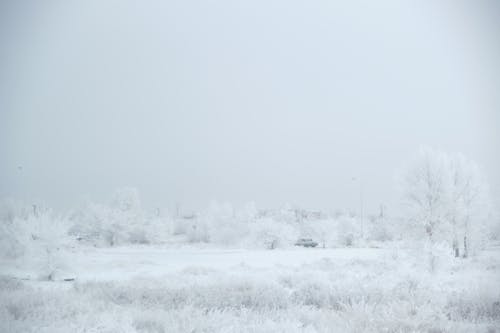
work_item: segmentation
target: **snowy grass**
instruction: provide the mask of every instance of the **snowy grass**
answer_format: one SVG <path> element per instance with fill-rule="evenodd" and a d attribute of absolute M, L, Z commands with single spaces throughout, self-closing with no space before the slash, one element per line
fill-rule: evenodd
<path fill-rule="evenodd" d="M 424 263 L 403 251 L 380 251 L 377 256 L 354 255 L 346 260 L 337 260 L 333 256 L 322 258 L 324 251 L 283 251 L 288 257 L 315 254 L 316 259 L 293 265 L 288 263 L 256 266 L 251 260 L 227 267 L 209 266 L 210 261 L 206 264 L 188 265 L 158 276 L 149 276 L 146 271 L 141 277 L 125 277 L 119 280 L 103 279 L 72 282 L 24 281 L 5 276 L 0 279 L 0 332 L 298 332 L 499 332 L 500 322 L 500 261 L 497 252 L 486 252 L 475 258 L 442 260 L 438 270 L 433 273 L 426 271 Z M 262 251 L 264 261 L 265 255 L 272 256 L 274 251 Z M 228 254 L 220 253 L 221 261 Z"/>

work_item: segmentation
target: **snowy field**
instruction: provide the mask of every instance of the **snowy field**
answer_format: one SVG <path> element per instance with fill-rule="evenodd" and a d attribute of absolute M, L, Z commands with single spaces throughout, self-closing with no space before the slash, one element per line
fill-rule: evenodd
<path fill-rule="evenodd" d="M 244 250 L 186 247 L 173 249 L 157 246 L 130 246 L 110 248 L 77 247 L 73 249 L 67 266 L 53 282 L 37 280 L 26 264 L 18 261 L 2 261 L 0 287 L 0 332 L 365 332 L 500 332 L 500 247 L 491 247 L 472 258 L 466 259 L 439 256 L 436 272 L 429 272 L 425 256 L 412 249 L 394 247 L 382 249 L 369 248 Z M 70 277 L 75 277 L 75 281 L 62 281 Z"/>
<path fill-rule="evenodd" d="M 35 1 L 0 0 L 0 333 L 381 333 L 500 333 L 500 0 L 458 1 L 240 1 L 131 1 Z"/>

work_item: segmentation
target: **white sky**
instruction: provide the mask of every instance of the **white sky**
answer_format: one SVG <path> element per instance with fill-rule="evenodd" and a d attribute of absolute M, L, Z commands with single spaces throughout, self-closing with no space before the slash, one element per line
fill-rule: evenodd
<path fill-rule="evenodd" d="M 482 165 L 498 202 L 500 190 L 500 5 L 492 1 L 369 1 L 163 1 L 16 1 L 0 3 L 0 195 L 29 200 L 41 199 L 52 207 L 68 207 L 87 199 L 103 201 L 117 186 L 137 186 L 146 205 L 172 207 L 177 202 L 197 210 L 214 199 L 239 204 L 253 199 L 261 207 L 274 207 L 289 201 L 308 208 L 332 209 L 339 208 L 355 209 L 358 204 L 359 186 L 352 177 L 362 180 L 366 205 L 374 211 L 381 202 L 397 209 L 393 173 L 423 144 L 447 151 L 464 153 Z"/>

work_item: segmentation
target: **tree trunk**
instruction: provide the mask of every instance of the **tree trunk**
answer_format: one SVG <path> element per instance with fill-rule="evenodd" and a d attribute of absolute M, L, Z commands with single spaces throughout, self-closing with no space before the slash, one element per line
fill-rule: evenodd
<path fill-rule="evenodd" d="M 468 249 L 467 240 L 467 236 L 464 236 L 464 249 L 463 258 L 467 258 L 468 256 Z"/>
<path fill-rule="evenodd" d="M 429 261 L 430 271 L 433 272 L 435 271 L 435 260 L 433 248 L 434 245 L 433 240 L 432 224 L 430 224 L 426 226 L 426 232 L 428 237 L 429 247 L 428 252 L 429 250 L 428 256 L 429 254 Z"/>
<path fill-rule="evenodd" d="M 454 255 L 455 257 L 459 257 L 460 255 L 458 240 L 455 238 L 453 241 L 453 245 Z"/>

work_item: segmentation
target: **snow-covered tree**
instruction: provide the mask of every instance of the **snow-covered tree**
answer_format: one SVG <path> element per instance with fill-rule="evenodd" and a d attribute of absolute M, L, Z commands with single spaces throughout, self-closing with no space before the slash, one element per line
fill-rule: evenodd
<path fill-rule="evenodd" d="M 147 218 L 141 206 L 138 191 L 133 188 L 123 188 L 115 190 L 111 200 L 110 205 L 106 205 L 91 203 L 86 204 L 83 208 L 73 213 L 71 217 L 74 225 L 69 232 L 78 239 L 95 245 L 106 246 L 112 246 L 129 243 L 149 243 L 152 238 L 156 238 L 150 233 L 156 233 L 158 228 L 152 228 L 152 222 L 160 222 L 157 215 L 154 219 Z M 163 228 L 170 228 L 166 224 Z"/>
<path fill-rule="evenodd" d="M 412 220 L 423 225 L 427 237 L 431 240 L 439 227 L 446 221 L 445 217 L 447 212 L 449 189 L 449 173 L 446 154 L 427 148 L 423 148 L 419 151 L 418 155 L 406 172 L 404 180 L 405 189 L 404 198 L 406 204 L 410 211 Z"/>
<path fill-rule="evenodd" d="M 448 217 L 452 231 L 452 240 L 455 256 L 459 256 L 460 252 L 460 247 L 463 246 L 463 256 L 467 257 L 471 248 L 471 241 L 475 241 L 474 248 L 481 244 L 480 240 L 485 236 L 489 207 L 488 191 L 479 168 L 476 163 L 468 159 L 462 154 L 457 154 L 449 156 L 450 170 L 450 188 Z"/>
<path fill-rule="evenodd" d="M 416 157 L 411 163 L 403 177 L 403 188 L 404 190 L 403 199 L 409 214 L 410 228 L 419 225 L 423 227 L 424 234 L 428 241 L 427 246 L 429 257 L 430 270 L 434 270 L 435 264 L 434 245 L 435 245 L 437 233 L 446 227 L 450 189 L 449 181 L 450 177 L 449 164 L 446 154 L 429 148 L 421 148 Z M 423 229 L 418 228 L 417 232 Z"/>
<path fill-rule="evenodd" d="M 258 210 L 256 206 L 255 202 L 247 202 L 241 210 L 237 212 L 237 218 L 240 220 L 248 223 L 255 222 L 255 220 L 258 216 Z"/>
<path fill-rule="evenodd" d="M 135 212 L 137 213 L 141 211 L 141 204 L 137 188 L 127 187 L 116 189 L 113 195 L 111 202 L 111 206 L 116 209 L 125 212 Z"/>
<path fill-rule="evenodd" d="M 367 231 L 368 239 L 381 242 L 393 240 L 394 228 L 391 218 L 387 218 L 383 209 L 383 206 L 381 206 L 379 215 L 372 215 L 368 217 Z"/>
<path fill-rule="evenodd" d="M 230 203 L 219 203 L 215 201 L 212 201 L 207 211 L 201 216 L 202 230 L 209 233 L 205 237 L 209 239 L 212 242 L 225 245 L 232 244 L 240 243 L 246 232 L 245 224 L 241 220 L 237 218 L 236 213 L 233 207 Z"/>
<path fill-rule="evenodd" d="M 111 232 L 112 240 L 112 245 L 126 242 L 133 243 L 149 243 L 148 239 L 146 235 L 146 223 L 140 201 L 138 190 L 130 187 L 116 189 L 112 197 L 111 208 L 108 217 L 109 228 L 107 230 Z"/>
<path fill-rule="evenodd" d="M 436 242 L 451 241 L 456 256 L 460 247 L 459 238 L 463 238 L 464 256 L 467 256 L 471 237 L 478 239 L 477 233 L 473 232 L 480 229 L 484 224 L 485 219 L 481 218 L 482 208 L 486 208 L 487 194 L 477 165 L 460 154 L 452 155 L 428 148 L 421 148 L 418 154 L 407 169 L 403 178 L 404 199 L 409 215 L 410 227 L 420 225 L 423 232 L 426 236 L 431 253 L 431 267 L 434 267 L 434 257 L 431 251 Z"/>

